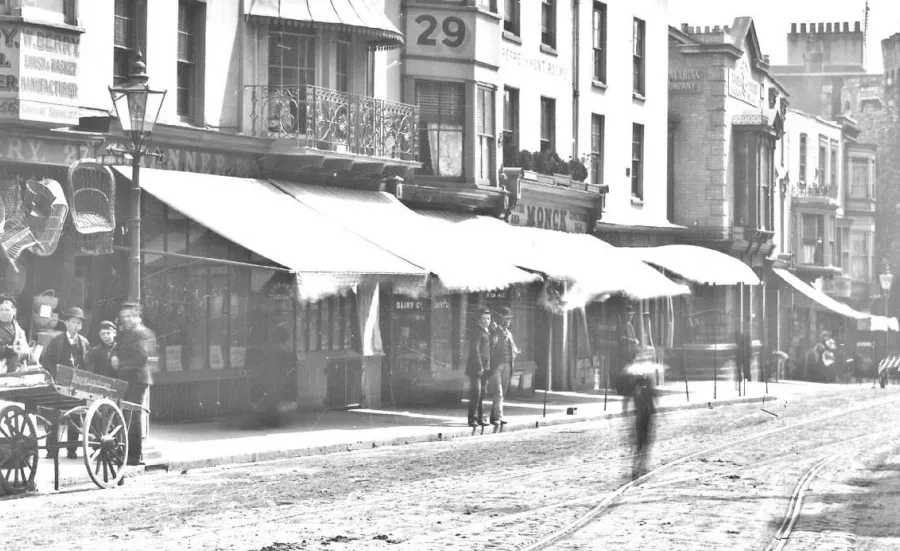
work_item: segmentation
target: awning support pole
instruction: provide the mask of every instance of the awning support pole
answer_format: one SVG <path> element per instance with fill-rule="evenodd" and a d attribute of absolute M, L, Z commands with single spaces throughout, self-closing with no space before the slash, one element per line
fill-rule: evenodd
<path fill-rule="evenodd" d="M 681 364 L 683 377 L 685 385 L 686 401 L 689 402 L 690 400 L 688 381 L 686 373 L 686 366 L 684 354 L 685 326 L 685 310 L 682 305 L 682 314 L 681 337 Z"/>
<path fill-rule="evenodd" d="M 548 311 L 548 317 L 549 321 L 548 326 L 548 336 L 546 374 L 545 379 L 545 392 L 543 406 L 543 413 L 542 415 L 545 419 L 547 411 L 547 397 L 551 389 L 552 359 L 553 331 L 553 316 L 552 311 Z"/>
<path fill-rule="evenodd" d="M 713 376 L 714 388 L 714 392 L 713 397 L 715 401 L 717 398 L 717 371 L 718 367 L 717 362 L 717 350 L 718 342 L 717 335 L 718 323 L 713 328 L 714 354 Z M 716 286 L 714 284 L 713 288 L 713 292 L 715 297 Z"/>
<path fill-rule="evenodd" d="M 141 279 L 141 191 L 139 179 L 140 171 L 141 152 L 138 146 L 132 153 L 132 172 L 130 196 L 129 241 L 129 286 L 128 297 L 130 301 L 140 302 L 141 296 L 140 285 Z"/>

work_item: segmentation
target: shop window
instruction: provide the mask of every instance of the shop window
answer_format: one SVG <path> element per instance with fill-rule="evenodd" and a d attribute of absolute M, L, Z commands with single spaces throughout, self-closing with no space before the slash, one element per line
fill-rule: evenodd
<path fill-rule="evenodd" d="M 552 49 L 556 49 L 556 0 L 542 0 L 541 11 L 541 39 L 542 45 Z"/>
<path fill-rule="evenodd" d="M 799 169 L 798 180 L 803 186 L 807 181 L 807 135 L 804 133 L 800 134 L 799 149 Z"/>
<path fill-rule="evenodd" d="M 519 90 L 514 88 L 506 87 L 504 89 L 503 114 L 503 165 L 507 167 L 515 166 L 518 162 L 519 144 Z"/>
<path fill-rule="evenodd" d="M 458 318 L 458 309 L 453 308 L 455 304 L 452 296 L 436 296 L 431 301 L 431 328 L 432 334 L 431 349 L 432 367 L 436 370 L 450 371 L 459 364 L 459 358 L 455 356 L 452 344 L 454 333 L 454 323 Z"/>
<path fill-rule="evenodd" d="M 593 72 L 592 77 L 594 81 L 606 83 L 606 45 L 607 5 L 601 2 L 593 2 L 592 29 L 592 50 Z"/>
<path fill-rule="evenodd" d="M 461 83 L 426 81 L 416 81 L 416 102 L 419 107 L 420 157 L 421 169 L 416 170 L 418 174 L 442 177 L 462 177 L 464 168 L 465 121 L 466 117 L 465 100 L 465 86 Z"/>
<path fill-rule="evenodd" d="M 592 114 L 591 125 L 591 180 L 593 184 L 598 185 L 603 184 L 604 150 L 605 118 L 604 115 Z"/>
<path fill-rule="evenodd" d="M 476 130 L 478 141 L 478 178 L 490 181 L 494 180 L 493 173 L 494 156 L 496 151 L 495 136 L 495 122 L 494 118 L 495 104 L 495 95 L 493 89 L 477 86 L 476 91 Z"/>
<path fill-rule="evenodd" d="M 632 143 L 631 185 L 631 194 L 633 198 L 643 200 L 644 196 L 643 191 L 643 177 L 644 147 L 644 126 L 639 124 L 633 124 Z"/>
<path fill-rule="evenodd" d="M 509 33 L 515 36 L 519 36 L 520 32 L 520 0 L 505 0 L 504 7 L 504 31 Z"/>
<path fill-rule="evenodd" d="M 272 27 L 269 32 L 268 75 L 268 84 L 272 92 L 279 91 L 282 101 L 268 101 L 269 109 L 270 129 L 290 134 L 306 132 L 306 86 L 316 84 L 316 45 L 318 37 L 313 30 L 284 31 L 282 27 Z"/>
<path fill-rule="evenodd" d="M 555 142 L 556 122 L 556 117 L 555 100 L 550 98 L 540 97 L 540 104 L 541 129 L 540 146 L 541 152 L 556 152 Z"/>
<path fill-rule="evenodd" d="M 400 296 L 394 296 L 393 313 L 391 317 L 393 352 L 393 364 L 392 377 L 401 378 L 411 376 L 418 371 L 431 371 L 431 314 L 430 301 L 423 299 L 416 299 Z"/>
<path fill-rule="evenodd" d="M 801 245 L 802 247 L 800 259 L 800 264 L 816 265 L 820 266 L 824 264 L 824 217 L 821 215 L 802 214 L 802 232 Z"/>
<path fill-rule="evenodd" d="M 645 22 L 639 19 L 635 18 L 633 22 L 633 93 L 643 96 L 645 92 Z"/>
<path fill-rule="evenodd" d="M 351 93 L 352 67 L 352 49 L 351 38 L 348 33 L 342 33 L 340 37 L 336 42 L 335 56 L 336 78 L 336 90 L 343 93 Z"/>
<path fill-rule="evenodd" d="M 197 122 L 201 122 L 202 102 L 202 38 L 205 28 L 205 3 L 188 0 L 179 0 L 178 32 L 177 73 L 177 112 L 179 116 L 191 118 Z"/>
<path fill-rule="evenodd" d="M 855 230 L 851 232 L 851 276 L 854 281 L 868 282 L 870 278 L 869 273 L 870 256 L 869 237 L 869 232 Z"/>
<path fill-rule="evenodd" d="M 850 192 L 850 196 L 855 199 L 868 199 L 870 187 L 869 184 L 869 163 L 868 159 L 858 158 L 851 159 L 850 174 L 851 183 Z"/>
<path fill-rule="evenodd" d="M 144 0 L 115 0 L 114 11 L 114 84 L 119 85 L 125 82 L 131 72 L 131 65 L 138 50 L 146 54 L 146 4 Z M 143 62 L 146 63 L 146 55 Z"/>
<path fill-rule="evenodd" d="M 681 342 L 695 344 L 711 344 L 734 342 L 735 318 L 731 313 L 735 310 L 734 305 L 737 289 L 718 286 L 699 286 L 694 289 L 694 293 L 685 297 L 682 308 L 682 318 L 680 328 L 682 332 Z"/>

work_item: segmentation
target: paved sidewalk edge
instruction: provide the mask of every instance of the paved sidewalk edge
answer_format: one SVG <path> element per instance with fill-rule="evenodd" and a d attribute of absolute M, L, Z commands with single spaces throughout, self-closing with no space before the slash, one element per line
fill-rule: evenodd
<path fill-rule="evenodd" d="M 201 459 L 164 461 L 166 459 L 139 467 L 130 467 L 125 478 L 130 477 L 231 465 L 249 464 L 277 460 L 326 455 L 367 449 L 452 440 L 467 437 L 487 436 L 493 434 L 493 430 L 476 431 L 466 428 L 453 427 L 446 431 L 382 439 L 368 439 L 355 442 L 318 446 L 235 454 Z M 608 411 L 604 413 L 585 416 L 557 414 L 553 417 L 527 423 L 512 421 L 503 428 L 503 433 L 554 426 L 597 421 L 633 416 L 633 409 L 626 413 Z M 693 402 L 657 408 L 657 413 L 662 413 L 748 403 L 777 401 L 778 397 L 774 395 L 761 397 L 725 399 L 715 401 Z M 74 486 L 92 482 L 86 472 L 82 474 L 60 478 L 60 489 L 65 490 L 67 486 Z"/>

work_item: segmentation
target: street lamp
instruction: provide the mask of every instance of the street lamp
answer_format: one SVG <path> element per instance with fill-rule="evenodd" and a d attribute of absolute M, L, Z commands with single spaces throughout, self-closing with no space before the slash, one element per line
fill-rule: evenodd
<path fill-rule="evenodd" d="M 885 272 L 879 275 L 879 281 L 884 297 L 884 308 L 885 318 L 889 318 L 889 301 L 893 279 L 893 275 L 890 270 L 890 266 L 885 263 Z M 889 356 L 889 327 L 885 327 L 885 357 Z"/>
<path fill-rule="evenodd" d="M 145 149 L 154 126 L 157 121 L 166 92 L 151 89 L 147 83 L 148 77 L 145 71 L 146 66 L 139 50 L 131 65 L 131 72 L 126 83 L 108 88 L 119 122 L 128 141 L 125 153 L 131 156 L 132 170 L 132 178 L 130 194 L 129 242 L 129 300 L 140 301 L 141 261 L 141 237 L 140 233 L 141 221 L 141 192 L 139 178 L 141 159 L 149 154 Z"/>

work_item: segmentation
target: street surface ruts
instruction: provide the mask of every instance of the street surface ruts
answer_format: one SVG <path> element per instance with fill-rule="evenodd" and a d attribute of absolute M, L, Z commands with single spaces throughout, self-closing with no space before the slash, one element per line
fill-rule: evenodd
<path fill-rule="evenodd" d="M 629 418 L 418 445 L 130 479 L 124 487 L 111 491 L 84 491 L 0 501 L 0 520 L 11 549 L 213 549 L 246 551 L 312 549 L 521 549 L 576 520 L 628 481 L 631 468 Z M 900 401 L 795 428 L 787 427 L 885 399 L 900 399 L 900 388 L 835 387 L 833 392 L 765 405 L 777 418 L 761 411 L 759 403 L 678 412 L 660 417 L 651 468 L 715 446 L 781 428 L 789 429 L 736 444 L 661 471 L 625 493 L 589 525 L 552 547 L 559 549 L 618 549 L 764 549 L 780 524 L 792 491 L 805 469 L 827 454 L 844 454 L 831 465 L 845 464 L 860 450 L 897 442 L 887 437 L 856 438 L 890 426 Z"/>

